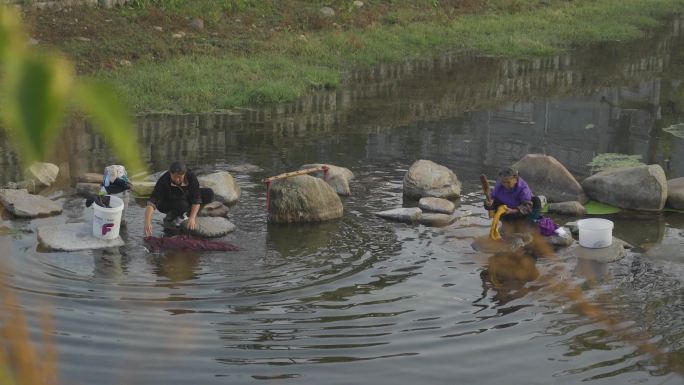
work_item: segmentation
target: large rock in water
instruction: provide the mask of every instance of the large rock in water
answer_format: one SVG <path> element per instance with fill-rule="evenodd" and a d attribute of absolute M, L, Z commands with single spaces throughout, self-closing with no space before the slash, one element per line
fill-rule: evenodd
<path fill-rule="evenodd" d="M 583 183 L 584 190 L 590 198 L 600 202 L 627 209 L 650 211 L 659 211 L 663 209 L 667 198 L 667 183 L 664 171 L 659 165 L 644 165 L 640 166 L 611 169 L 600 172 L 587 178 Z"/>
<path fill-rule="evenodd" d="M 544 195 L 549 202 L 579 201 L 581 204 L 586 203 L 587 197 L 579 182 L 574 177 L 560 162 L 553 157 L 541 154 L 528 154 L 512 166 L 519 171 L 520 176 L 528 183 L 534 195 Z"/>
<path fill-rule="evenodd" d="M 417 160 L 408 170 L 404 178 L 403 192 L 405 197 L 415 199 L 419 199 L 423 197 L 454 198 L 459 198 L 461 191 L 461 183 L 453 172 L 445 166 L 440 165 L 428 160 Z"/>
<path fill-rule="evenodd" d="M 219 171 L 214 173 L 200 176 L 198 178 L 201 187 L 206 187 L 211 188 L 214 192 L 215 200 L 227 204 L 234 204 L 239 200 L 241 192 L 240 188 L 231 174 L 225 171 Z"/>
<path fill-rule="evenodd" d="M 30 218 L 43 217 L 58 214 L 62 212 L 62 207 L 58 204 L 47 198 L 37 195 L 29 194 L 27 190 L 21 189 L 22 190 L 0 189 L 0 201 L 7 210 L 17 217 Z"/>
<path fill-rule="evenodd" d="M 121 237 L 109 240 L 105 240 L 94 237 L 91 223 L 70 223 L 66 224 L 44 226 L 38 227 L 37 237 L 40 244 L 48 250 L 59 251 L 74 251 L 90 249 L 95 249 L 124 246 L 124 242 Z"/>
<path fill-rule="evenodd" d="M 49 186 L 55 182 L 57 178 L 59 172 L 59 168 L 56 164 L 37 162 L 31 165 L 27 170 L 27 175 L 30 179 L 35 181 L 39 184 L 43 186 Z"/>
<path fill-rule="evenodd" d="M 674 179 L 667 181 L 667 192 L 668 190 L 667 199 L 667 206 L 679 210 L 684 210 L 684 177 Z"/>
<path fill-rule="evenodd" d="M 269 220 L 274 223 L 292 223 L 325 221 L 341 217 L 343 213 L 343 208 L 341 200 L 333 188 L 321 179 L 306 175 L 302 175 L 272 182 L 270 190 Z"/>
<path fill-rule="evenodd" d="M 354 175 L 349 169 L 342 167 L 326 164 L 307 164 L 300 167 L 300 169 L 315 168 L 315 167 L 328 166 L 327 176 L 325 172 L 321 171 L 310 174 L 311 175 L 323 179 L 340 195 L 347 196 L 351 195 L 349 184 L 349 180 L 353 179 Z"/>

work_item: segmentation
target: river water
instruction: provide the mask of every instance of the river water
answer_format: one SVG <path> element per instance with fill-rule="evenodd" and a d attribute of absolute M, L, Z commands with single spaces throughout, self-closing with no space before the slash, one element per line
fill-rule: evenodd
<path fill-rule="evenodd" d="M 65 384 L 234 384 L 244 383 L 409 384 L 415 383 L 512 384 L 683 384 L 684 358 L 684 214 L 672 213 L 615 217 L 615 235 L 636 246 L 623 260 L 611 264 L 591 263 L 571 257 L 531 260 L 532 275 L 495 287 L 485 276 L 497 259 L 471 249 L 472 237 L 486 233 L 489 222 L 482 207 L 478 176 L 514 162 L 529 152 L 553 155 L 580 179 L 590 174 L 588 164 L 596 154 L 610 152 L 640 155 L 645 163 L 660 163 L 671 178 L 684 176 L 684 140 L 661 130 L 681 120 L 684 107 L 684 22 L 678 20 L 638 42 L 598 45 L 551 58 L 518 60 L 448 55 L 353 72 L 339 91 L 315 93 L 291 104 L 199 115 L 150 114 L 138 117 L 138 137 L 151 170 L 160 170 L 179 157 L 201 171 L 230 169 L 242 188 L 242 197 L 230 214 L 238 230 L 224 238 L 242 248 L 237 252 L 149 254 L 142 245 L 143 200 L 132 204 L 125 214 L 128 225 L 122 232 L 127 245 L 118 249 L 67 253 L 40 251 L 34 232 L 0 237 L 3 260 L 12 273 L 9 282 L 29 317 L 32 335 L 40 341 L 39 314 L 52 313 L 61 380 Z M 322 224 L 277 226 L 267 224 L 262 179 L 315 161 L 348 167 L 355 173 L 343 218 Z M 474 214 L 445 228 L 385 222 L 372 213 L 402 206 L 402 179 L 409 166 L 417 159 L 430 159 L 453 169 L 464 184 L 460 207 Z M 99 171 L 114 160 L 103 140 L 85 123 L 74 123 L 66 131 L 54 160 L 59 165 L 62 185 L 83 172 Z M 29 221 L 5 219 L 5 225 L 30 231 L 42 225 L 85 221 L 88 216 L 82 200 L 59 188 L 47 192 L 65 206 L 63 215 Z M 553 280 L 562 280 L 582 289 L 582 295 L 600 310 L 599 318 L 590 315 L 553 288 Z M 14 153 L 3 139 L 0 149 L 1 182 L 22 179 Z M 640 350 L 647 342 L 656 348 L 655 356 Z M 574 218 L 555 217 L 561 224 Z"/>

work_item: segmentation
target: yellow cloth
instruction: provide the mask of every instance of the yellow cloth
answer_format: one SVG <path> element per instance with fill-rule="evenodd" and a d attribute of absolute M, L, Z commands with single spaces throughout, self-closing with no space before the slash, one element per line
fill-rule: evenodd
<path fill-rule="evenodd" d="M 490 238 L 494 240 L 500 240 L 501 238 L 498 228 L 498 225 L 500 221 L 500 217 L 505 213 L 507 209 L 507 205 L 502 205 L 500 206 L 499 206 L 495 213 L 493 218 L 492 221 L 490 229 Z"/>

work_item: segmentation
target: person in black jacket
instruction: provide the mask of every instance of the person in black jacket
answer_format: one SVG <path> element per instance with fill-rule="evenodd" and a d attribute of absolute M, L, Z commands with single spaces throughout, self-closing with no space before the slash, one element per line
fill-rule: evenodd
<path fill-rule="evenodd" d="M 213 201 L 214 194 L 211 188 L 200 188 L 198 178 L 180 161 L 174 161 L 169 168 L 158 180 L 146 207 L 144 222 L 144 228 L 145 238 L 152 235 L 152 216 L 155 208 L 166 215 L 165 222 L 174 222 L 175 226 L 180 226 L 187 214 L 187 228 L 193 230 L 197 228 L 196 220 L 201 204 L 206 204 Z"/>

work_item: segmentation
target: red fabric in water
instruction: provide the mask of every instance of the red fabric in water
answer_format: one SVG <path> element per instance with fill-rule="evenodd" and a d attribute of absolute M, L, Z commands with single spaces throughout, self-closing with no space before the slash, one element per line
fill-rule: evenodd
<path fill-rule="evenodd" d="M 240 250 L 238 247 L 230 243 L 218 241 L 211 241 L 201 238 L 188 235 L 175 235 L 177 236 L 161 237 L 148 237 L 144 239 L 150 252 L 156 252 L 166 250 L 199 251 L 236 251 Z"/>

